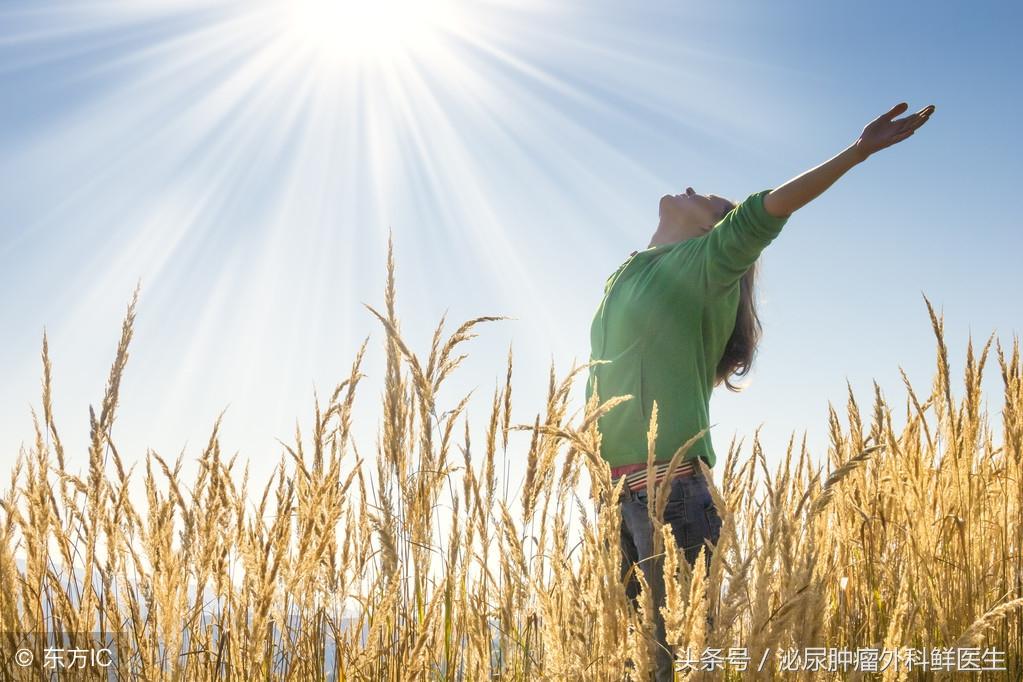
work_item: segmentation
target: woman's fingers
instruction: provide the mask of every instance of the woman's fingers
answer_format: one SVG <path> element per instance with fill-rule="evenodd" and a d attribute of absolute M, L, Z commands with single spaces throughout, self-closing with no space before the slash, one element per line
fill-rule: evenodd
<path fill-rule="evenodd" d="M 928 105 L 915 114 L 915 122 L 914 127 L 918 127 L 926 122 L 935 109 L 934 105 Z"/>
<path fill-rule="evenodd" d="M 895 124 L 897 126 L 896 130 L 901 132 L 910 127 L 917 127 L 927 120 L 930 115 L 935 109 L 934 105 L 928 105 L 913 114 L 893 121 L 894 117 L 908 109 L 908 103 L 902 102 L 881 116 L 877 120 L 885 120 Z"/>
<path fill-rule="evenodd" d="M 914 130 L 918 128 L 924 124 L 929 118 L 929 114 L 916 114 L 913 118 L 910 129 Z"/>
<path fill-rule="evenodd" d="M 930 105 L 911 115 L 897 121 L 898 126 L 895 132 L 900 133 L 909 130 L 914 130 L 922 125 L 927 121 L 931 113 L 935 109 Z"/>
<path fill-rule="evenodd" d="M 910 136 L 927 121 L 936 108 L 933 104 L 925 106 L 916 112 L 902 118 L 895 118 L 900 114 L 905 112 L 909 105 L 905 102 L 900 102 L 866 126 L 861 135 L 860 141 L 865 149 L 870 149 L 872 152 L 892 145 L 905 139 Z"/>
<path fill-rule="evenodd" d="M 879 117 L 878 116 L 879 120 L 892 120 L 896 116 L 908 109 L 908 105 L 905 101 L 895 105 L 895 106 L 887 112 Z"/>
<path fill-rule="evenodd" d="M 909 130 L 913 130 L 922 124 L 923 120 L 917 113 L 904 119 L 903 119 L 897 132 L 903 132 Z"/>

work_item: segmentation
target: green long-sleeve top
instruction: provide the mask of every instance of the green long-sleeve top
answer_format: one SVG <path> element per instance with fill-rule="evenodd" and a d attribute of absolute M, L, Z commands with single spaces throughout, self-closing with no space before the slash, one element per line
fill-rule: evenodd
<path fill-rule="evenodd" d="M 607 279 L 602 300 L 591 324 L 591 360 L 611 361 L 590 367 L 585 400 L 593 394 L 595 380 L 601 403 L 614 396 L 630 394 L 634 397 L 614 407 L 597 422 L 601 437 L 601 455 L 611 467 L 647 461 L 647 432 L 654 400 L 658 406 L 658 432 L 655 448 L 655 461 L 668 461 L 687 440 L 709 425 L 709 403 L 717 369 L 736 322 L 742 277 L 764 249 L 780 232 L 787 219 L 770 216 L 763 207 L 763 197 L 771 190 L 763 190 L 746 197 L 705 235 L 645 249 L 632 255 Z M 711 468 L 716 460 L 709 431 L 687 452 L 686 460 L 701 456 Z"/>

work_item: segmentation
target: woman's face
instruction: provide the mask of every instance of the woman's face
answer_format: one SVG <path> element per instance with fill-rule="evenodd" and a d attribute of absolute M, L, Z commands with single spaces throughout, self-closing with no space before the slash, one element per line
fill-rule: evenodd
<path fill-rule="evenodd" d="M 727 199 L 714 194 L 702 195 L 695 192 L 692 187 L 687 187 L 684 193 L 675 195 L 664 195 L 660 201 L 660 213 L 661 221 L 678 230 L 682 236 L 699 236 L 710 231 L 716 223 L 724 217 L 732 207 L 732 203 Z"/>

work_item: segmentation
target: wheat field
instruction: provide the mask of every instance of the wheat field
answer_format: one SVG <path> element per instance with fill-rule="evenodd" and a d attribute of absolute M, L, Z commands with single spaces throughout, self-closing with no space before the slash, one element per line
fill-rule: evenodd
<path fill-rule="evenodd" d="M 641 595 L 638 611 L 628 600 L 620 574 L 619 523 L 607 466 L 599 457 L 596 418 L 628 397 L 594 398 L 573 423 L 571 388 L 587 364 L 559 379 L 552 367 L 545 413 L 512 423 L 512 353 L 492 402 L 484 444 L 470 442 L 465 399 L 449 407 L 436 404 L 439 388 L 466 356 L 457 351 L 490 316 L 468 320 L 445 338 L 441 319 L 427 356 L 416 355 L 403 341 L 396 312 L 393 251 L 389 247 L 384 312 L 369 308 L 385 332 L 386 364 L 381 436 L 371 457 L 364 457 L 349 433 L 365 342 L 325 404 L 316 403 L 312 433 L 295 435 L 269 481 L 250 481 L 246 465 L 223 454 L 218 418 L 189 481 L 181 474 L 182 460 L 170 461 L 151 451 L 135 462 L 119 454 L 111 432 L 132 335 L 138 288 L 129 304 L 102 403 L 92 414 L 87 469 L 70 472 L 51 404 L 51 367 L 45 334 L 42 341 L 42 398 L 31 447 L 22 447 L 0 489 L 0 679 L 45 679 L 46 664 L 64 667 L 59 679 L 176 680 L 646 680 L 651 675 L 653 604 Z M 935 380 L 926 392 L 914 390 L 903 372 L 905 408 L 887 405 L 875 383 L 873 405 L 860 407 L 850 390 L 844 413 L 830 409 L 828 451 L 817 458 L 792 443 L 772 472 L 756 437 L 747 456 L 734 442 L 715 471 L 712 492 L 724 524 L 708 570 L 690 568 L 671 542 L 662 542 L 667 590 L 663 613 L 670 643 L 708 662 L 679 667 L 676 679 L 1021 679 L 1023 587 L 1023 375 L 1017 338 L 1008 353 L 995 344 L 1004 393 L 997 427 L 981 409 L 981 379 L 992 343 L 967 351 L 962 401 L 954 399 L 942 323 L 927 301 L 937 346 Z M 810 648 L 921 653 L 932 666 L 898 664 L 871 672 L 868 652 L 853 666 L 841 655 L 810 666 Z M 514 500 L 500 494 L 499 459 L 511 456 L 527 462 L 524 485 Z M 66 652 L 91 650 L 106 647 L 106 657 L 76 667 Z M 528 433 L 529 451 L 509 453 L 509 435 L 517 429 Z M 782 668 L 783 654 L 794 651 L 807 656 Z M 653 492 L 652 509 L 663 508 L 663 489 Z"/>

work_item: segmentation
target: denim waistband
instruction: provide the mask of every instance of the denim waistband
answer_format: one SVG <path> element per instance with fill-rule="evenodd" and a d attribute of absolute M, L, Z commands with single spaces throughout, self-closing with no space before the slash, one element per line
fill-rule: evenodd
<path fill-rule="evenodd" d="M 635 465 L 625 465 L 620 467 L 616 467 L 611 470 L 611 482 L 613 486 L 624 477 L 625 483 L 622 490 L 629 490 L 634 492 L 647 489 L 648 479 L 648 473 L 646 465 L 634 470 Z M 688 460 L 679 464 L 674 471 L 672 478 L 696 475 L 699 470 L 694 460 Z M 669 462 L 654 463 L 654 477 L 653 486 L 663 481 L 668 472 Z"/>

